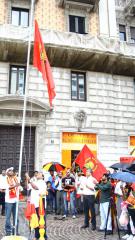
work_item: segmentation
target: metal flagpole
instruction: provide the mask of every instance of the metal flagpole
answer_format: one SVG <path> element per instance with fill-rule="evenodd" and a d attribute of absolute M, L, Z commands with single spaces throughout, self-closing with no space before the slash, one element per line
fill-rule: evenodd
<path fill-rule="evenodd" d="M 26 116 L 27 97 L 28 87 L 29 71 L 30 54 L 31 48 L 31 42 L 33 19 L 34 5 L 34 1 L 36 0 L 31 0 L 31 12 L 30 17 L 29 34 L 28 47 L 27 64 L 26 74 L 25 89 L 24 101 L 23 114 L 22 123 L 21 140 L 20 148 L 19 165 L 19 166 L 18 180 L 20 184 L 21 175 L 22 161 L 22 157 L 24 141 L 25 126 Z M 17 223 L 18 215 L 19 199 L 19 190 L 17 193 L 16 214 L 15 219 L 15 236 L 17 232 Z"/>

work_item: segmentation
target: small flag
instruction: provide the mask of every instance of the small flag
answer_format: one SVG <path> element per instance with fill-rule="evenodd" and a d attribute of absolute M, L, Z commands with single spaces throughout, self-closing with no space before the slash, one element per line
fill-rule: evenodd
<path fill-rule="evenodd" d="M 50 105 L 51 108 L 52 106 L 52 101 L 54 98 L 56 94 L 55 93 L 55 86 L 53 78 L 51 69 L 45 49 L 42 38 L 41 33 L 40 33 L 37 21 L 35 19 L 35 28 L 34 45 L 33 62 L 33 64 L 42 74 L 43 79 L 46 81 L 47 85 L 49 99 Z"/>

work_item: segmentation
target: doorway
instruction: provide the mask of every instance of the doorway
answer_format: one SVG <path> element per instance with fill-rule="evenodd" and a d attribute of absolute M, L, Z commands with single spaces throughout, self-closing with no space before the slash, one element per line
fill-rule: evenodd
<path fill-rule="evenodd" d="M 14 167 L 17 172 L 19 168 L 20 143 L 21 139 L 21 127 L 17 126 L 4 126 L 0 125 L 0 170 L 4 169 L 5 170 L 10 167 Z M 34 169 L 35 147 L 35 128 L 25 127 L 24 144 L 22 160 L 22 178 L 24 178 L 24 175 L 27 170 L 32 177 Z"/>

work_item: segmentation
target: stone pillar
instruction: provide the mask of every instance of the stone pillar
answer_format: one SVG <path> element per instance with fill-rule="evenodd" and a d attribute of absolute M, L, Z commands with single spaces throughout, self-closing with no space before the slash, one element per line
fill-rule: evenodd
<path fill-rule="evenodd" d="M 109 22 L 108 20 L 109 24 L 109 32 L 110 38 L 117 38 L 117 32 L 116 17 L 115 2 L 115 0 L 107 0 L 108 2 L 108 16 Z"/>
<path fill-rule="evenodd" d="M 107 0 L 100 0 L 99 3 L 99 21 L 100 35 L 105 37 L 109 37 L 109 33 L 108 22 L 108 7 Z"/>
<path fill-rule="evenodd" d="M 44 162 L 44 154 L 46 135 L 46 131 L 45 114 L 40 114 L 39 117 L 39 122 L 36 128 L 36 132 L 35 145 L 35 169 L 39 171 L 40 170 L 41 170 L 43 162 Z"/>
<path fill-rule="evenodd" d="M 99 5 L 99 23 L 100 31 L 100 35 L 104 37 L 116 38 L 117 37 L 117 33 L 116 18 L 115 4 L 115 0 L 100 0 Z"/>

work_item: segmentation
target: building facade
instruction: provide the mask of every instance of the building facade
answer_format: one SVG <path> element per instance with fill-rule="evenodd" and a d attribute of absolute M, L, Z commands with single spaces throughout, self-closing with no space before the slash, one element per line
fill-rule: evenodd
<path fill-rule="evenodd" d="M 60 161 L 69 168 L 75 157 L 86 143 L 89 147 L 107 167 L 118 160 L 121 156 L 130 154 L 135 146 L 135 82 L 134 78 L 135 74 L 135 4 L 134 0 L 43 0 L 35 0 L 34 7 L 34 17 L 38 22 L 51 66 L 56 89 L 56 96 L 53 102 L 53 109 L 49 108 L 47 89 L 44 83 L 41 74 L 32 66 L 33 43 L 31 49 L 31 54 L 28 87 L 28 94 L 25 137 L 23 155 L 23 164 L 22 168 L 23 172 L 29 170 L 40 169 L 44 163 L 51 161 Z M 0 164 L 2 169 L 12 165 L 18 166 L 23 104 L 25 89 L 25 85 L 29 24 L 31 8 L 31 0 L 1 0 L 0 3 L 0 151 Z"/>

